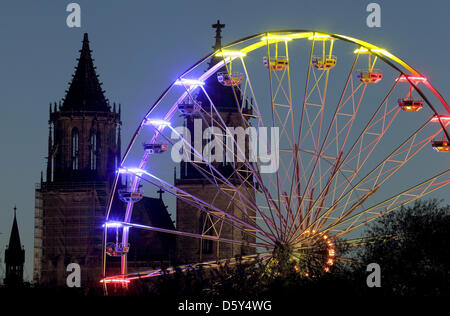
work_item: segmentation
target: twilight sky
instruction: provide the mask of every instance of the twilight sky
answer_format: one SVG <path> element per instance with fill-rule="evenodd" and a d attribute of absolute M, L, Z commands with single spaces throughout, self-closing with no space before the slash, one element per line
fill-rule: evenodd
<path fill-rule="evenodd" d="M 98 73 L 109 100 L 122 103 L 123 124 L 122 145 L 126 145 L 143 114 L 145 106 L 152 103 L 176 76 L 201 57 L 209 53 L 213 44 L 214 30 L 210 27 L 217 19 L 226 24 L 223 34 L 223 43 L 228 43 L 245 36 L 273 29 L 309 29 L 352 36 L 381 46 L 405 60 L 426 75 L 446 99 L 450 100 L 448 77 L 450 70 L 448 54 L 450 47 L 448 39 L 450 3 L 436 0 L 422 1 L 417 0 L 375 1 L 381 5 L 381 28 L 367 28 L 366 23 L 366 5 L 372 1 L 336 0 L 281 0 L 269 2 L 252 0 L 202 1 L 158 1 L 78 0 L 82 11 L 81 28 L 68 28 L 65 23 L 68 13 L 64 10 L 71 1 L 52 0 L 44 1 L 2 0 L 0 4 L 0 132 L 2 180 L 0 187 L 0 257 L 3 263 L 4 250 L 9 238 L 14 208 L 17 204 L 18 220 L 22 241 L 26 249 L 25 277 L 30 280 L 32 273 L 34 202 L 34 189 L 45 166 L 48 126 L 48 104 L 63 98 L 75 66 L 84 32 L 88 32 Z M 450 203 L 448 188 L 436 195 Z M 450 155 L 440 155 L 439 159 L 450 161 Z M 5 267 L 1 263 L 0 274 L 1 278 Z"/>

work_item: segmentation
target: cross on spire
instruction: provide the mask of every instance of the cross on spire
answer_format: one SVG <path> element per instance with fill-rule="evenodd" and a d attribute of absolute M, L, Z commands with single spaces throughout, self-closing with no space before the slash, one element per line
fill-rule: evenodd
<path fill-rule="evenodd" d="M 219 19 L 218 21 L 217 19 L 217 23 L 212 25 L 213 26 L 211 27 L 216 29 L 216 37 L 215 35 L 216 42 L 214 46 L 212 47 L 216 50 L 220 49 L 222 45 L 221 42 L 221 31 L 225 26 L 225 24 L 221 24 Z"/>
<path fill-rule="evenodd" d="M 160 200 L 162 200 L 162 194 L 166 192 L 161 189 L 160 189 L 156 192 L 160 194 L 159 195 Z"/>

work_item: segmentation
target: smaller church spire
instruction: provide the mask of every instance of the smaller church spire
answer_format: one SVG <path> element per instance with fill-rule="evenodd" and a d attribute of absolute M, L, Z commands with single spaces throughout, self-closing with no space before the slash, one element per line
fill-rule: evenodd
<path fill-rule="evenodd" d="M 15 205 L 14 210 L 14 217 L 8 246 L 5 252 L 5 257 L 6 273 L 4 283 L 8 286 L 15 286 L 19 285 L 23 283 L 23 267 L 25 260 L 25 252 L 21 244 L 18 226 L 16 216 L 17 209 Z"/>
<path fill-rule="evenodd" d="M 10 236 L 9 242 L 8 249 L 21 249 L 21 245 L 19 232 L 17 222 L 16 216 L 17 208 L 18 207 L 14 206 L 14 216 L 13 223 Z"/>

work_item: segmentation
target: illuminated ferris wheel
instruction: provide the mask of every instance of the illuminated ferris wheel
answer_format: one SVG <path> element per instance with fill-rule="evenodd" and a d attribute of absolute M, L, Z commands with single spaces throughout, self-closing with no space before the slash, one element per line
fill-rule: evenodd
<path fill-rule="evenodd" d="M 190 67 L 170 85 L 146 112 L 125 153 L 117 174 L 112 196 L 118 195 L 126 206 L 121 218 L 111 218 L 112 197 L 109 204 L 105 226 L 104 269 L 111 257 L 120 257 L 121 273 L 104 276 L 102 283 L 128 283 L 134 279 L 159 275 L 161 270 L 128 271 L 127 256 L 130 234 L 139 229 L 177 235 L 184 238 L 238 246 L 247 250 L 244 259 L 261 258 L 270 264 L 279 250 L 285 250 L 300 272 L 308 275 L 310 269 L 302 264 L 304 258 L 314 258 L 321 270 L 328 273 L 340 258 L 334 242 L 345 239 L 351 246 L 353 234 L 367 223 L 450 183 L 449 155 L 450 141 L 448 126 L 450 122 L 450 107 L 428 80 L 409 65 L 386 50 L 366 42 L 346 36 L 312 31 L 290 30 L 261 33 L 238 40 L 215 51 Z M 175 231 L 131 222 L 134 203 L 140 200 L 146 187 L 157 187 L 202 216 L 203 229 L 197 233 L 178 227 Z M 195 173 L 210 188 L 207 194 L 190 190 L 165 178 L 162 161 L 171 159 Z M 200 147 L 187 136 L 190 124 L 199 119 L 209 134 L 200 140 Z M 225 107 L 219 94 L 211 88 L 219 85 L 235 101 Z M 118 189 L 119 176 L 128 178 L 128 187 Z M 231 227 L 235 233 L 230 234 L 224 227 Z M 240 139 L 237 130 L 245 134 Z M 108 237 L 115 231 L 115 238 Z M 426 163 L 431 159 L 438 163 Z"/>

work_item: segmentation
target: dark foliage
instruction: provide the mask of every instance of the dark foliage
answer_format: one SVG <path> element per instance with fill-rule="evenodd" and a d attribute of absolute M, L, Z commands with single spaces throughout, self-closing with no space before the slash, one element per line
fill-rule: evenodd
<path fill-rule="evenodd" d="M 368 244 L 359 251 L 358 257 L 362 264 L 359 269 L 354 270 L 354 276 L 366 274 L 365 268 L 370 262 L 378 263 L 381 268 L 381 285 L 380 292 L 386 295 L 450 295 L 450 206 L 441 206 L 437 200 L 429 200 L 427 201 L 417 201 L 411 207 L 404 207 L 381 218 L 367 230 L 367 237 L 378 238 L 373 242 Z"/>
<path fill-rule="evenodd" d="M 437 200 L 419 201 L 409 207 L 404 207 L 381 218 L 369 226 L 366 233 L 367 242 L 350 256 L 357 258 L 358 264 L 347 261 L 337 261 L 330 273 L 323 273 L 323 266 L 317 264 L 317 258 L 321 258 L 322 249 L 308 261 L 292 261 L 292 248 L 278 246 L 270 263 L 261 259 L 246 261 L 237 258 L 237 262 L 225 264 L 218 267 L 197 266 L 185 271 L 177 270 L 173 273 L 166 273 L 158 277 L 133 281 L 128 289 L 109 287 L 109 295 L 147 296 L 151 300 L 159 302 L 167 302 L 168 306 L 173 306 L 185 299 L 215 301 L 236 299 L 241 300 L 270 299 L 273 303 L 295 302 L 301 297 L 324 297 L 378 295 L 450 295 L 450 206 L 441 206 Z M 103 295 L 102 289 L 71 289 L 63 288 L 59 289 L 28 285 L 14 291 L 46 296 L 68 296 Z M 369 263 L 378 263 L 381 267 L 381 288 L 369 288 L 366 284 L 367 273 L 366 268 Z M 347 255 L 349 250 L 344 242 L 336 240 L 336 250 L 339 256 Z M 2 288 L 0 294 L 11 293 L 11 289 Z M 298 271 L 305 271 L 304 267 L 308 266 L 308 276 Z"/>

